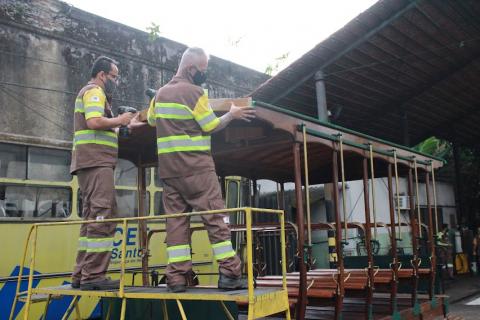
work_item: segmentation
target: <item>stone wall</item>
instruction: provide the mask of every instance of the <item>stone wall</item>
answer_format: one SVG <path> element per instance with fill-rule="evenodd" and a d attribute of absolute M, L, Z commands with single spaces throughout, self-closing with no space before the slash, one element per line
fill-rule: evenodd
<path fill-rule="evenodd" d="M 147 33 L 77 9 L 63 2 L 55 0 L 20 1 L 12 0 L 0 0 L 0 133 L 6 133 L 60 140 L 71 140 L 72 134 L 73 110 L 74 100 L 77 92 L 89 79 L 89 70 L 94 59 L 100 55 L 110 56 L 120 62 L 121 80 L 113 103 L 114 107 L 121 105 L 128 105 L 144 109 L 148 102 L 143 93 L 147 87 L 157 88 L 169 81 L 175 72 L 180 58 L 186 46 L 171 40 L 160 37 L 155 40 L 150 40 Z M 244 96 L 267 79 L 267 75 L 213 56 L 210 61 L 207 87 L 212 98 Z"/>

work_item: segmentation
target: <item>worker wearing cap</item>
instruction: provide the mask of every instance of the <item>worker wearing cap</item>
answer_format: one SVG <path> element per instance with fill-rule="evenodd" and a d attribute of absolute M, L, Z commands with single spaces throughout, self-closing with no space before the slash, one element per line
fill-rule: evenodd
<path fill-rule="evenodd" d="M 122 125 L 128 125 L 133 117 L 133 113 L 125 113 L 118 117 L 113 117 L 110 102 L 118 80 L 118 71 L 117 62 L 107 57 L 102 56 L 94 61 L 91 72 L 91 79 L 86 86 L 81 89 L 75 101 L 74 120 L 74 136 L 71 168 L 71 174 L 77 175 L 79 185 L 82 197 L 82 216 L 84 220 L 94 220 L 98 221 L 115 217 L 116 211 L 116 205 L 114 185 L 114 169 L 116 165 L 118 144 L 116 128 Z M 110 260 L 116 223 L 92 223 L 81 225 L 76 263 L 72 277 L 72 287 L 84 290 L 105 290 L 118 288 L 119 282 L 106 278 L 106 274 Z"/>
<path fill-rule="evenodd" d="M 163 202 L 166 213 L 180 213 L 194 211 L 216 210 L 225 208 L 210 148 L 210 134 L 223 128 L 233 119 L 242 119 L 249 122 L 254 116 L 254 110 L 250 108 L 242 108 L 232 105 L 229 112 L 218 119 L 209 105 L 207 93 L 200 86 L 205 82 L 208 63 L 208 55 L 201 48 L 188 48 L 183 54 L 177 73 L 171 81 L 157 91 L 154 104 L 150 106 L 148 114 L 148 124 L 156 126 L 159 169 L 159 176 L 164 181 Z M 220 274 L 218 287 L 225 290 L 245 288 L 246 284 L 241 277 L 241 262 L 232 247 L 230 230 L 224 221 L 224 214 L 202 215 L 202 219 L 209 236 L 213 251 L 214 258 L 218 261 Z M 181 292 L 186 290 L 186 277 L 192 268 L 189 223 L 189 217 L 167 218 L 166 227 L 166 236 L 168 264 L 166 271 L 168 289 L 173 292 Z"/>

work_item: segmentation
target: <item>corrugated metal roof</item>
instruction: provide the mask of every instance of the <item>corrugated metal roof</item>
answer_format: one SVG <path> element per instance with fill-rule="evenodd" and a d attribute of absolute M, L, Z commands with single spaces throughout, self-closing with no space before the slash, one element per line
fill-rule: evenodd
<path fill-rule="evenodd" d="M 312 116 L 317 114 L 314 73 L 318 70 L 323 71 L 326 86 L 327 106 L 333 114 L 340 114 L 332 122 L 361 132 L 399 143 L 405 143 L 404 124 L 407 118 L 410 146 L 432 135 L 453 140 L 455 135 L 463 144 L 475 144 L 480 135 L 477 129 L 480 118 L 480 88 L 477 84 L 480 78 L 480 1 L 470 0 L 415 1 L 399 0 L 384 0 L 378 2 L 307 53 L 291 65 L 256 89 L 251 95 L 256 100 L 270 103 Z"/>

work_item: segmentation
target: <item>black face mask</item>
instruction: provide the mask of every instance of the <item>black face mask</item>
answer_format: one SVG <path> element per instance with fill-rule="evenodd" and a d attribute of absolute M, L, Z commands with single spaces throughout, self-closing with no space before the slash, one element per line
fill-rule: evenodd
<path fill-rule="evenodd" d="M 117 86 L 115 82 L 109 78 L 108 77 L 106 82 L 104 82 L 104 88 L 106 96 L 109 97 L 109 96 L 112 97 L 114 92 L 115 92 Z"/>
<path fill-rule="evenodd" d="M 195 85 L 200 86 L 206 81 L 207 77 L 207 73 L 205 72 L 199 71 L 197 70 L 195 74 L 193 76 L 193 82 Z"/>

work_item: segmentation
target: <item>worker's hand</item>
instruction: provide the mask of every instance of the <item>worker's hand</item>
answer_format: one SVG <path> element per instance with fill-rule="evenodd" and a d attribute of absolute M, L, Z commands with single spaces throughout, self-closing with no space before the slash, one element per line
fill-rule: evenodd
<path fill-rule="evenodd" d="M 136 115 L 130 112 L 128 112 L 118 116 L 118 119 L 120 123 L 120 125 L 125 126 L 129 124 L 132 119 L 132 118 Z"/>
<path fill-rule="evenodd" d="M 255 113 L 256 111 L 251 107 L 241 107 L 235 106 L 232 102 L 229 113 L 233 116 L 234 119 L 238 119 L 243 120 L 249 122 L 254 118 L 255 118 Z"/>
<path fill-rule="evenodd" d="M 140 127 L 146 125 L 146 123 L 141 121 L 140 120 L 140 113 L 137 113 L 131 120 L 127 127 L 128 127 L 129 131 L 130 132 L 135 129 Z"/>

